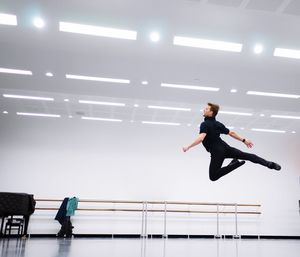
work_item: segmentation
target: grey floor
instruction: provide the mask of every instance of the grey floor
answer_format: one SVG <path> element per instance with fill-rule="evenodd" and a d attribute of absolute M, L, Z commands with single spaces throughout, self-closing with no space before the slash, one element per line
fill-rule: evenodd
<path fill-rule="evenodd" d="M 86 239 L 82 238 L 64 239 L 54 239 L 56 238 L 42 239 L 32 238 L 27 240 L 17 239 L 0 239 L 0 257 L 88 257 L 101 256 L 110 257 L 187 257 L 191 256 L 216 257 L 295 257 L 300 257 L 300 240 L 284 240 L 228 239 L 140 239 Z"/>

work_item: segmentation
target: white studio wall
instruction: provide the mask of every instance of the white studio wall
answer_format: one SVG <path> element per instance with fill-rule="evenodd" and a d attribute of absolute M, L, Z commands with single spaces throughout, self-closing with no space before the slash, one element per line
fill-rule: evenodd
<path fill-rule="evenodd" d="M 300 226 L 298 202 L 300 193 L 299 176 L 299 168 L 300 163 L 297 153 L 298 137 L 294 135 L 253 132 L 247 129 L 237 132 L 252 140 L 255 145 L 253 149 L 249 150 L 242 144 L 228 137 L 223 137 L 228 143 L 243 150 L 252 152 L 267 159 L 276 161 L 281 164 L 282 170 L 277 172 L 255 164 L 249 163 L 215 182 L 210 181 L 208 175 L 209 155 L 201 145 L 184 154 L 180 148 L 190 142 L 197 136 L 198 128 L 182 126 L 159 126 L 127 122 L 116 123 L 63 118 L 57 119 L 26 117 L 18 117 L 11 115 L 1 116 L 0 131 L 1 142 L 0 147 L 0 187 L 2 192 L 24 192 L 34 194 L 35 198 L 62 198 L 68 196 L 76 196 L 82 199 L 137 200 L 169 200 L 209 202 L 250 203 L 262 204 L 261 217 L 241 217 L 238 230 L 242 234 L 287 235 L 300 235 Z M 112 213 L 78 213 L 73 219 L 76 233 L 104 234 L 109 233 L 140 233 L 140 214 Z M 183 216 L 171 214 L 167 232 L 177 234 L 215 234 L 215 217 L 196 215 Z M 36 211 L 31 220 L 29 232 L 33 234 L 56 233 L 58 229 L 58 223 L 53 220 L 56 212 L 47 212 Z M 149 233 L 162 233 L 162 215 L 150 214 Z M 222 217 L 221 233 L 234 233 L 233 217 Z"/>

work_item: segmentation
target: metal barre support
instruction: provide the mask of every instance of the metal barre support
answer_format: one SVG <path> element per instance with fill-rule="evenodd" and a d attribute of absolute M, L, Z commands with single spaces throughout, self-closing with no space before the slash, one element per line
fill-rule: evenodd
<path fill-rule="evenodd" d="M 141 237 L 145 236 L 144 235 L 144 201 L 142 204 L 142 224 L 141 233 Z"/>
<path fill-rule="evenodd" d="M 167 238 L 166 226 L 167 224 L 167 202 L 165 202 L 164 205 L 164 238 Z"/>
<path fill-rule="evenodd" d="M 143 235 L 147 238 L 148 237 L 147 230 L 148 216 L 148 204 L 146 200 L 145 205 L 145 235 Z"/>
<path fill-rule="evenodd" d="M 217 216 L 216 214 L 217 220 L 217 235 L 216 233 L 215 238 L 220 238 L 221 237 L 219 231 L 219 204 L 217 204 L 217 213 L 216 211 Z"/>
<path fill-rule="evenodd" d="M 233 238 L 240 238 L 240 236 L 238 234 L 238 223 L 237 218 L 238 220 L 237 209 L 237 204 L 235 204 L 235 236 L 234 234 Z"/>

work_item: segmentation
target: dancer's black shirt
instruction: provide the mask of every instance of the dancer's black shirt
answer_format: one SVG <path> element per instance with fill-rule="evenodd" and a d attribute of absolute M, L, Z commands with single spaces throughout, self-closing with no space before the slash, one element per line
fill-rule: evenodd
<path fill-rule="evenodd" d="M 220 138 L 220 134 L 226 134 L 226 136 L 229 132 L 229 129 L 225 127 L 225 125 L 220 122 L 216 121 L 215 117 L 205 117 L 203 122 L 202 122 L 200 126 L 200 130 L 199 134 L 204 133 L 206 133 L 206 136 L 202 143 L 209 153 L 211 149 L 214 144 L 219 143 L 224 141 Z"/>

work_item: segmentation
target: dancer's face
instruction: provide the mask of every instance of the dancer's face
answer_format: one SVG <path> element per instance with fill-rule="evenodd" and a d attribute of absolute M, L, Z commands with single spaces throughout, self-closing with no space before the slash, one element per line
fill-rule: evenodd
<path fill-rule="evenodd" d="M 213 112 L 211 110 L 210 106 L 207 105 L 203 110 L 203 116 L 206 117 L 212 117 L 213 116 Z"/>

